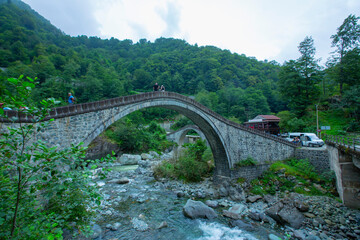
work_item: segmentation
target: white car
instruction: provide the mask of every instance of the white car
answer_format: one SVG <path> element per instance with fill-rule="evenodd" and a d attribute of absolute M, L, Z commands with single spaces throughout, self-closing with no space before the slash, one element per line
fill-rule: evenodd
<path fill-rule="evenodd" d="M 321 147 L 325 144 L 323 140 L 317 137 L 317 135 L 313 133 L 305 133 L 299 137 L 303 146 L 314 147 Z"/>
<path fill-rule="evenodd" d="M 302 133 L 296 132 L 298 133 L 288 133 L 287 137 L 285 138 L 286 140 L 291 142 L 293 141 L 295 137 L 298 137 L 300 139 L 302 146 L 313 147 L 321 147 L 325 144 L 323 140 L 319 139 L 314 133 Z"/>

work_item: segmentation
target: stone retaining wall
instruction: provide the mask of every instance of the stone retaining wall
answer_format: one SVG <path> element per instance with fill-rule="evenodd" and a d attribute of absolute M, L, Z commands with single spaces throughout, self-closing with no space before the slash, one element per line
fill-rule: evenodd
<path fill-rule="evenodd" d="M 250 181 L 257 178 L 264 172 L 268 170 L 270 166 L 270 164 L 261 164 L 263 165 L 247 166 L 241 167 L 231 170 L 231 177 L 232 179 L 243 178 L 249 181 Z"/>
<path fill-rule="evenodd" d="M 313 149 L 305 148 L 297 148 L 295 151 L 295 158 L 298 159 L 308 159 L 313 166 L 315 166 L 315 170 L 320 173 L 325 172 L 330 170 L 330 166 L 329 155 L 327 149 L 321 149 L 311 148 Z"/>

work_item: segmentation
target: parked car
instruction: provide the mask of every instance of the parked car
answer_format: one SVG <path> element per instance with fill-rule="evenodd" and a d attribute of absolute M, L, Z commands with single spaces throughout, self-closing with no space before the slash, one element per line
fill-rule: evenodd
<path fill-rule="evenodd" d="M 324 141 L 317 137 L 317 135 L 313 133 L 288 133 L 288 135 L 285 139 L 289 141 L 293 142 L 295 137 L 299 138 L 302 146 L 313 147 L 321 147 L 325 144 Z"/>

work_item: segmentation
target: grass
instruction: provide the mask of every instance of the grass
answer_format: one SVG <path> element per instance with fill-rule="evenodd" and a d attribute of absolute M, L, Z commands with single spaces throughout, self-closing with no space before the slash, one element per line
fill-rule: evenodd
<path fill-rule="evenodd" d="M 322 133 L 325 133 L 331 135 L 341 135 L 346 133 L 345 130 L 352 119 L 347 117 L 347 113 L 340 109 L 335 109 L 337 110 L 318 111 L 319 117 L 319 127 L 322 126 L 330 126 L 331 130 L 322 131 Z"/>
<path fill-rule="evenodd" d="M 335 188 L 335 177 L 333 173 L 325 173 L 320 175 L 315 172 L 314 168 L 307 159 L 298 160 L 294 159 L 290 159 L 283 162 L 277 162 L 271 165 L 268 171 L 264 172 L 262 176 L 251 181 L 251 186 L 250 192 L 257 195 L 274 194 L 277 192 L 295 192 L 307 195 L 324 195 L 334 197 L 337 195 Z"/>
<path fill-rule="evenodd" d="M 250 157 L 249 157 L 244 160 L 242 160 L 236 163 L 235 164 L 236 167 L 253 166 L 257 165 L 257 161 Z"/>

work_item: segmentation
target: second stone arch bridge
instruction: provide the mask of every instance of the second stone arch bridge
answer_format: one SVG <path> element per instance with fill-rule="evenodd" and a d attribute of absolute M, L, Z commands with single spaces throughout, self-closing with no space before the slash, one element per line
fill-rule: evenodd
<path fill-rule="evenodd" d="M 259 131 L 244 127 L 225 118 L 205 107 L 194 100 L 185 96 L 171 92 L 151 92 L 134 95 L 121 97 L 100 101 L 73 105 L 51 109 L 48 119 L 55 119 L 51 123 L 44 131 L 37 133 L 36 138 L 45 141 L 50 145 L 65 148 L 83 141 L 85 146 L 89 145 L 92 141 L 108 127 L 115 122 L 125 116 L 135 111 L 146 108 L 155 107 L 160 107 L 174 110 L 187 117 L 197 126 L 205 136 L 211 148 L 214 157 L 215 165 L 215 176 L 232 177 L 235 163 L 250 157 L 257 161 L 259 165 L 263 165 L 294 156 L 296 146 L 288 141 L 282 139 Z M 15 122 L 7 122 L 2 118 L 1 128 L 11 125 L 15 126 L 21 122 L 25 123 L 33 121 L 24 115 L 20 115 L 15 111 L 6 111 L 7 115 L 11 118 L 17 119 Z"/>

